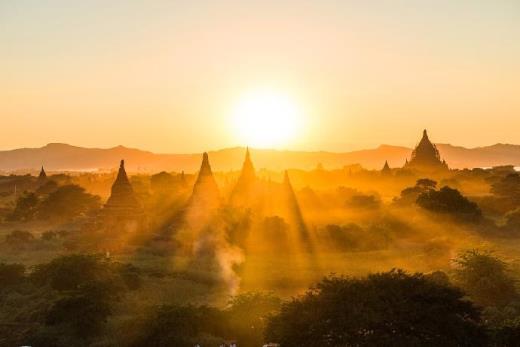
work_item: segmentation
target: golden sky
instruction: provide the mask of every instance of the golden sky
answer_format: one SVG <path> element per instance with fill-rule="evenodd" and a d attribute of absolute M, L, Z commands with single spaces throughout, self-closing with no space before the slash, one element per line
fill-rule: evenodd
<path fill-rule="evenodd" d="M 391 0 L 369 1 L 270 1 L 39 1 L 11 0 L 0 2 L 0 149 L 41 146 L 49 142 L 62 142 L 84 146 L 108 147 L 120 144 L 160 152 L 191 152 L 248 144 L 234 125 L 234 111 L 250 91 L 267 90 L 288 100 L 299 110 L 298 130 L 289 141 L 272 145 L 280 148 L 341 151 L 387 144 L 413 146 L 427 127 L 433 141 L 468 146 L 520 142 L 520 2 L 515 0 L 407 1 Z"/>

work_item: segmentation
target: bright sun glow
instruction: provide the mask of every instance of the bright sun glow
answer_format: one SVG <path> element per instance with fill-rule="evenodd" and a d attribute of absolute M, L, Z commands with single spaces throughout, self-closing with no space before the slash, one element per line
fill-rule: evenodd
<path fill-rule="evenodd" d="M 302 125 L 302 112 L 291 98 L 284 94 L 272 91 L 255 91 L 244 94 L 240 99 L 233 112 L 233 124 L 236 135 L 242 144 L 257 147 L 272 147 L 288 144 L 296 136 Z"/>

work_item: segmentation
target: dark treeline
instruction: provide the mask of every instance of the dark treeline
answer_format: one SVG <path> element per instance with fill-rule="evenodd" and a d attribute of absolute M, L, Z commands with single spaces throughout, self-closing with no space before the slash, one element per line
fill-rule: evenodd
<path fill-rule="evenodd" d="M 239 341 L 241 346 L 260 346 L 267 341 L 277 341 L 283 346 L 490 346 L 514 346 L 520 336 L 520 297 L 508 264 L 489 253 L 472 250 L 460 254 L 454 261 L 454 270 L 448 274 L 440 271 L 427 274 L 416 273 L 412 274 L 399 270 L 371 274 L 364 277 L 327 276 L 306 292 L 289 300 L 281 300 L 271 293 L 250 292 L 231 297 L 224 307 L 189 305 L 157 305 L 142 311 L 132 311 L 132 307 L 125 307 L 124 301 L 136 292 L 149 275 L 130 264 L 121 264 L 96 255 L 75 255 L 63 256 L 27 269 L 21 264 L 0 264 L 1 345 L 73 346 L 171 346 L 218 345 L 227 341 Z M 126 313 L 125 318 L 113 319 L 122 309 Z"/>

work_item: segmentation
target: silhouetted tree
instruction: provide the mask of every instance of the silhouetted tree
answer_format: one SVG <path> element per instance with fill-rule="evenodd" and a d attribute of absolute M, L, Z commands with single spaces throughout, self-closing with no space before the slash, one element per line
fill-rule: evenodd
<path fill-rule="evenodd" d="M 58 219 L 67 219 L 79 216 L 99 207 L 100 205 L 100 201 L 99 197 L 85 192 L 83 188 L 77 185 L 66 185 L 60 187 L 43 200 L 39 209 L 39 215 L 41 218 Z"/>
<path fill-rule="evenodd" d="M 496 195 L 500 197 L 504 197 L 516 201 L 520 201 L 520 175 L 517 173 L 512 173 L 507 175 L 498 181 L 492 184 L 491 188 L 491 192 Z"/>
<path fill-rule="evenodd" d="M 36 194 L 39 196 L 43 195 L 47 195 L 51 193 L 52 193 L 58 189 L 58 185 L 55 181 L 51 180 L 50 180 L 41 186 L 36 190 Z"/>
<path fill-rule="evenodd" d="M 470 221 L 474 221 L 478 220 L 483 216 L 477 204 L 469 200 L 461 194 L 458 190 L 447 187 L 443 187 L 438 191 L 430 190 L 419 195 L 416 202 L 421 207 L 430 211 L 438 213 L 445 213 L 450 214 L 458 218 Z"/>
<path fill-rule="evenodd" d="M 0 263 L 0 289 L 6 288 L 20 283 L 24 280 L 25 276 L 25 266 L 22 264 L 12 264 Z"/>
<path fill-rule="evenodd" d="M 205 339 L 208 339 L 208 335 L 215 337 L 212 339 L 222 341 L 222 338 L 216 339 L 223 332 L 225 323 L 223 313 L 216 309 L 208 307 L 180 306 L 161 306 L 147 319 L 131 346 L 139 347 L 142 346 L 168 346 L 191 347 Z M 217 345 L 215 341 L 213 344 Z"/>
<path fill-rule="evenodd" d="M 7 219 L 11 221 L 26 221 L 30 220 L 34 218 L 38 207 L 40 202 L 37 195 L 31 192 L 32 193 L 25 193 L 18 198 L 14 209 L 12 213 L 7 216 Z"/>
<path fill-rule="evenodd" d="M 349 207 L 359 208 L 374 209 L 379 207 L 381 203 L 381 202 L 378 196 L 372 195 L 357 194 L 357 195 L 352 196 L 349 200 L 348 199 L 346 205 Z"/>
<path fill-rule="evenodd" d="M 93 295 L 83 293 L 78 295 L 67 296 L 58 300 L 50 309 L 46 316 L 46 324 L 50 326 L 60 325 L 66 329 L 70 329 L 73 335 L 86 339 L 94 337 L 99 332 L 106 322 L 108 317 L 111 313 L 110 303 L 103 298 Z"/>
<path fill-rule="evenodd" d="M 485 346 L 486 341 L 483 329 L 479 326 L 480 314 L 471 302 L 463 300 L 463 293 L 458 289 L 432 281 L 420 274 L 409 275 L 399 269 L 384 273 L 374 274 L 363 278 L 327 277 L 305 295 L 282 305 L 281 313 L 270 319 L 266 332 L 266 339 L 288 347 L 323 346 Z"/>
<path fill-rule="evenodd" d="M 436 189 L 437 183 L 436 181 L 426 178 L 421 178 L 423 179 L 418 179 L 416 183 L 416 186 L 421 188 L 425 190 Z"/>
<path fill-rule="evenodd" d="M 477 250 L 469 250 L 460 254 L 454 261 L 457 266 L 454 272 L 454 277 L 455 283 L 467 293 L 473 301 L 480 305 L 487 306 L 502 306 L 507 304 L 513 300 L 518 298 L 518 294 L 515 287 L 515 281 L 509 272 L 507 264 L 498 258 L 487 252 L 481 252 Z"/>
<path fill-rule="evenodd" d="M 34 240 L 35 239 L 32 233 L 29 232 L 24 230 L 15 230 L 5 236 L 5 241 L 8 246 L 15 248 L 22 249 L 31 244 Z"/>
<path fill-rule="evenodd" d="M 91 283 L 108 280 L 111 275 L 109 266 L 97 256 L 93 255 L 74 254 L 72 255 L 62 256 L 54 259 L 49 263 L 37 265 L 31 274 L 31 278 L 36 284 L 43 285 L 48 284 L 54 289 L 60 291 L 66 291 L 77 290 Z"/>
<path fill-rule="evenodd" d="M 406 188 L 401 192 L 399 199 L 395 199 L 396 202 L 404 204 L 412 204 L 416 202 L 418 197 L 423 193 L 426 193 L 436 188 L 437 182 L 430 179 L 425 178 L 417 180 L 417 181 L 415 186 Z"/>
<path fill-rule="evenodd" d="M 279 311 L 281 304 L 281 300 L 275 295 L 255 292 L 241 294 L 234 297 L 230 300 L 229 305 L 225 312 L 228 318 L 228 334 L 237 340 L 241 346 L 260 346 L 264 343 L 263 335 L 268 317 L 273 314 Z"/>

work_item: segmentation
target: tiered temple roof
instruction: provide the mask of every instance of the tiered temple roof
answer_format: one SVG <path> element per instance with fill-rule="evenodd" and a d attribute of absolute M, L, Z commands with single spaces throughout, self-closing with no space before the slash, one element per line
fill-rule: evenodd
<path fill-rule="evenodd" d="M 385 163 L 381 171 L 381 172 L 383 175 L 387 175 L 391 173 L 391 170 L 389 166 L 388 161 L 385 161 Z"/>
<path fill-rule="evenodd" d="M 410 161 L 406 165 L 405 163 L 405 168 L 408 168 L 422 170 L 441 170 L 449 168 L 448 167 L 445 161 L 441 160 L 439 152 L 437 148 L 429 139 L 426 131 L 424 129 L 422 139 L 413 151 Z"/>
<path fill-rule="evenodd" d="M 127 216 L 135 216 L 136 213 L 142 213 L 142 207 L 136 197 L 131 184 L 127 176 L 124 165 L 124 160 L 121 160 L 117 177 L 111 188 L 111 194 L 107 202 L 104 207 L 104 211 L 106 215 Z"/>
<path fill-rule="evenodd" d="M 192 203 L 195 202 L 207 204 L 215 204 L 219 200 L 220 194 L 217 184 L 213 175 L 209 161 L 208 153 L 203 153 L 203 158 L 200 170 L 196 181 L 193 188 L 193 192 L 190 200 Z"/>
<path fill-rule="evenodd" d="M 255 170 L 253 164 L 251 160 L 249 149 L 246 149 L 245 159 L 242 168 L 241 173 L 237 182 L 231 194 L 231 202 L 237 204 L 248 204 L 254 196 L 255 191 L 255 187 L 257 182 Z"/>

